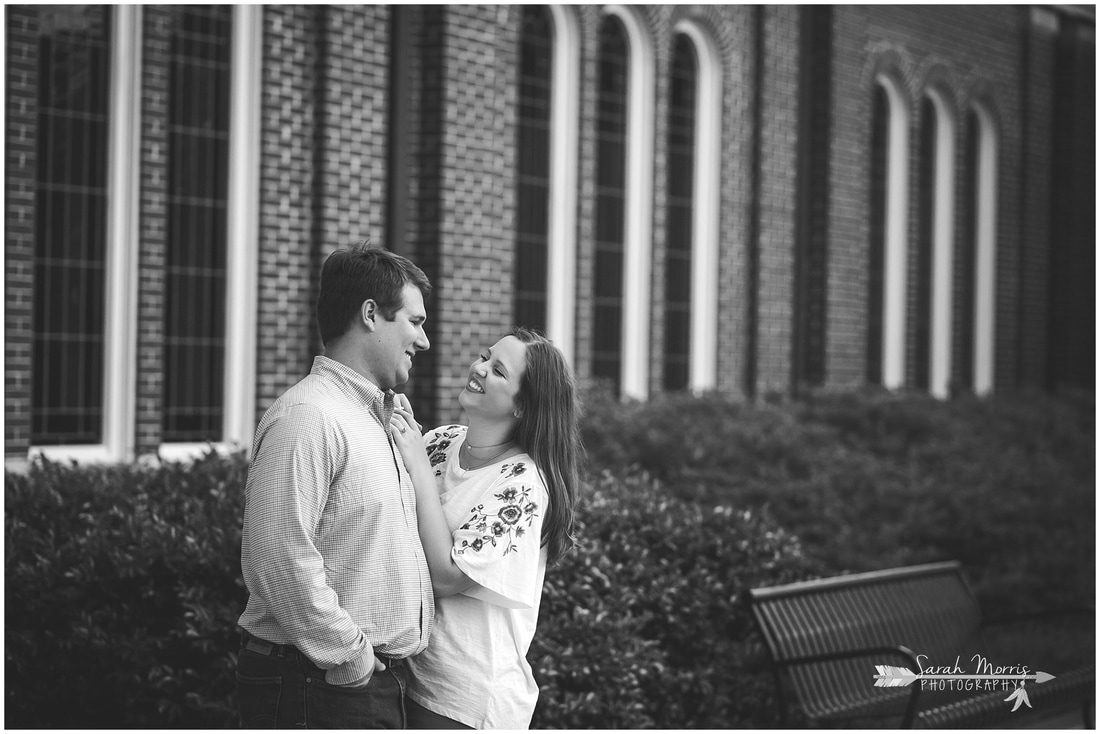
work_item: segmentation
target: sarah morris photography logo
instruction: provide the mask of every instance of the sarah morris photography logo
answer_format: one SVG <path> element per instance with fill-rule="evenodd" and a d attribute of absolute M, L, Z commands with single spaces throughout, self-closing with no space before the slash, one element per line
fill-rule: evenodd
<path fill-rule="evenodd" d="M 1031 672 L 1025 665 L 995 666 L 983 656 L 978 654 L 971 658 L 974 668 L 973 672 L 968 672 L 961 667 L 961 656 L 957 656 L 953 665 L 941 666 L 925 666 L 926 655 L 917 655 L 918 673 L 904 667 L 876 665 L 875 687 L 904 687 L 919 681 L 922 690 L 1003 691 L 1012 691 L 1004 701 L 1013 703 L 1012 712 L 1016 711 L 1023 705 L 1032 708 L 1025 688 L 1026 682 L 1041 683 L 1054 679 L 1054 675 L 1041 671 Z"/>

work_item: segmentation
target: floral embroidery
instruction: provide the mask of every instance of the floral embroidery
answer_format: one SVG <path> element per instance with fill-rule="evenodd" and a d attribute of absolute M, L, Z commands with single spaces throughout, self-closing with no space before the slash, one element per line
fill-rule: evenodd
<path fill-rule="evenodd" d="M 494 496 L 504 503 L 493 517 L 486 512 L 484 504 L 480 504 L 471 510 L 471 517 L 459 530 L 473 530 L 481 535 L 472 541 L 463 540 L 456 553 L 462 554 L 467 550 L 478 552 L 487 546 L 497 547 L 498 543 L 505 544 L 503 556 L 519 549 L 514 541 L 524 537 L 537 516 L 538 504 L 530 499 L 532 488 L 521 486 L 510 486 Z"/>
<path fill-rule="evenodd" d="M 450 425 L 438 432 L 426 448 L 431 467 L 437 467 L 446 461 L 447 455 L 447 450 L 451 445 L 454 439 L 460 435 L 459 426 L 455 425 Z M 437 475 L 442 474 L 442 468 L 436 470 Z"/>
<path fill-rule="evenodd" d="M 509 472 L 508 476 L 511 477 L 518 476 L 524 473 L 526 469 L 524 462 L 517 462 L 515 465 L 506 463 L 502 466 L 501 471 L 502 474 Z"/>

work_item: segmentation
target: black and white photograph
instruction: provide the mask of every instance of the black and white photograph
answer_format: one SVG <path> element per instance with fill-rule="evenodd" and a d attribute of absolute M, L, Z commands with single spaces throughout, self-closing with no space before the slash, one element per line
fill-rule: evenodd
<path fill-rule="evenodd" d="M 313 729 L 1096 729 L 1096 6 L 1019 4 L 584 4 L 7 4 L 3 11 L 5 223 L 4 729 Z"/>

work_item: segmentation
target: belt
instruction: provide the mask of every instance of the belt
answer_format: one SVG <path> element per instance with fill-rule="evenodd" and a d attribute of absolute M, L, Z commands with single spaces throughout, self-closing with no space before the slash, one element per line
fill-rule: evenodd
<path fill-rule="evenodd" d="M 242 633 L 241 644 L 245 649 L 267 656 L 284 657 L 300 656 L 308 661 L 308 657 L 293 645 L 273 643 L 257 637 L 246 631 Z M 389 668 L 400 666 L 404 663 L 404 658 L 395 658 L 374 650 L 374 655 Z"/>

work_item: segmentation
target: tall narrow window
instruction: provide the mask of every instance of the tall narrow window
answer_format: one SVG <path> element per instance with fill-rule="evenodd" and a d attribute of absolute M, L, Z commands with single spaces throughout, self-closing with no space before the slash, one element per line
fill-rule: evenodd
<path fill-rule="evenodd" d="M 984 106 L 976 105 L 972 110 L 976 135 L 974 176 L 976 192 L 974 199 L 974 264 L 973 389 L 976 394 L 984 395 L 994 390 L 996 327 L 996 281 L 997 253 L 996 249 L 997 183 L 997 135 L 992 116 Z"/>
<path fill-rule="evenodd" d="M 876 85 L 873 92 L 871 130 L 869 187 L 870 191 L 869 220 L 869 263 L 866 366 L 866 379 L 871 384 L 882 384 L 884 258 L 886 245 L 887 173 L 887 151 L 889 106 L 885 89 L 880 85 Z"/>
<path fill-rule="evenodd" d="M 689 385 L 689 368 L 691 321 L 694 169 L 697 90 L 697 65 L 694 48 L 686 35 L 678 34 L 675 42 L 671 76 L 668 135 L 668 223 L 665 293 L 664 390 L 686 390 Z"/>
<path fill-rule="evenodd" d="M 965 390 L 974 390 L 975 309 L 976 255 L 979 145 L 977 116 L 973 110 L 969 110 L 966 115 L 965 152 L 962 199 L 962 237 L 959 250 L 960 290 L 958 328 L 957 381 L 959 387 Z"/>
<path fill-rule="evenodd" d="M 35 280 L 31 442 L 36 445 L 95 444 L 103 440 L 104 399 L 108 105 L 110 10 L 107 6 L 57 6 L 43 11 L 41 18 L 37 176 L 34 275 Z"/>
<path fill-rule="evenodd" d="M 930 89 L 922 102 L 922 134 L 920 146 L 918 246 L 919 250 L 916 382 L 935 397 L 946 398 L 950 392 L 954 253 L 955 148 L 955 124 L 950 99 L 937 89 Z"/>
<path fill-rule="evenodd" d="M 927 391 L 930 386 L 930 369 L 932 326 L 932 272 L 934 237 L 935 197 L 935 154 L 937 135 L 937 117 L 931 98 L 925 97 L 921 103 L 919 148 L 918 152 L 917 231 L 916 311 L 914 315 L 916 341 L 914 382 L 916 387 Z"/>
<path fill-rule="evenodd" d="M 167 241 L 164 410 L 163 438 L 165 442 L 218 441 L 222 438 L 226 310 L 227 201 L 229 149 L 229 111 L 231 6 L 182 6 L 172 35 L 169 124 L 169 181 Z"/>
<path fill-rule="evenodd" d="M 627 61 L 627 40 L 621 21 L 612 15 L 604 19 L 600 28 L 597 117 L 597 152 L 595 224 L 596 228 L 596 253 L 594 290 L 593 376 L 610 380 L 616 393 L 621 389 L 625 196 L 627 97 L 628 68 Z"/>
<path fill-rule="evenodd" d="M 517 207 L 514 320 L 518 324 L 545 331 L 547 324 L 548 252 L 550 173 L 550 136 L 552 49 L 552 33 L 549 11 L 543 6 L 524 6 L 520 46 L 518 143 L 517 148 Z"/>
<path fill-rule="evenodd" d="M 893 389 L 905 384 L 906 315 L 907 293 L 908 107 L 900 85 L 885 73 L 877 76 L 872 99 L 870 235 L 870 257 L 867 378 L 869 382 Z"/>

